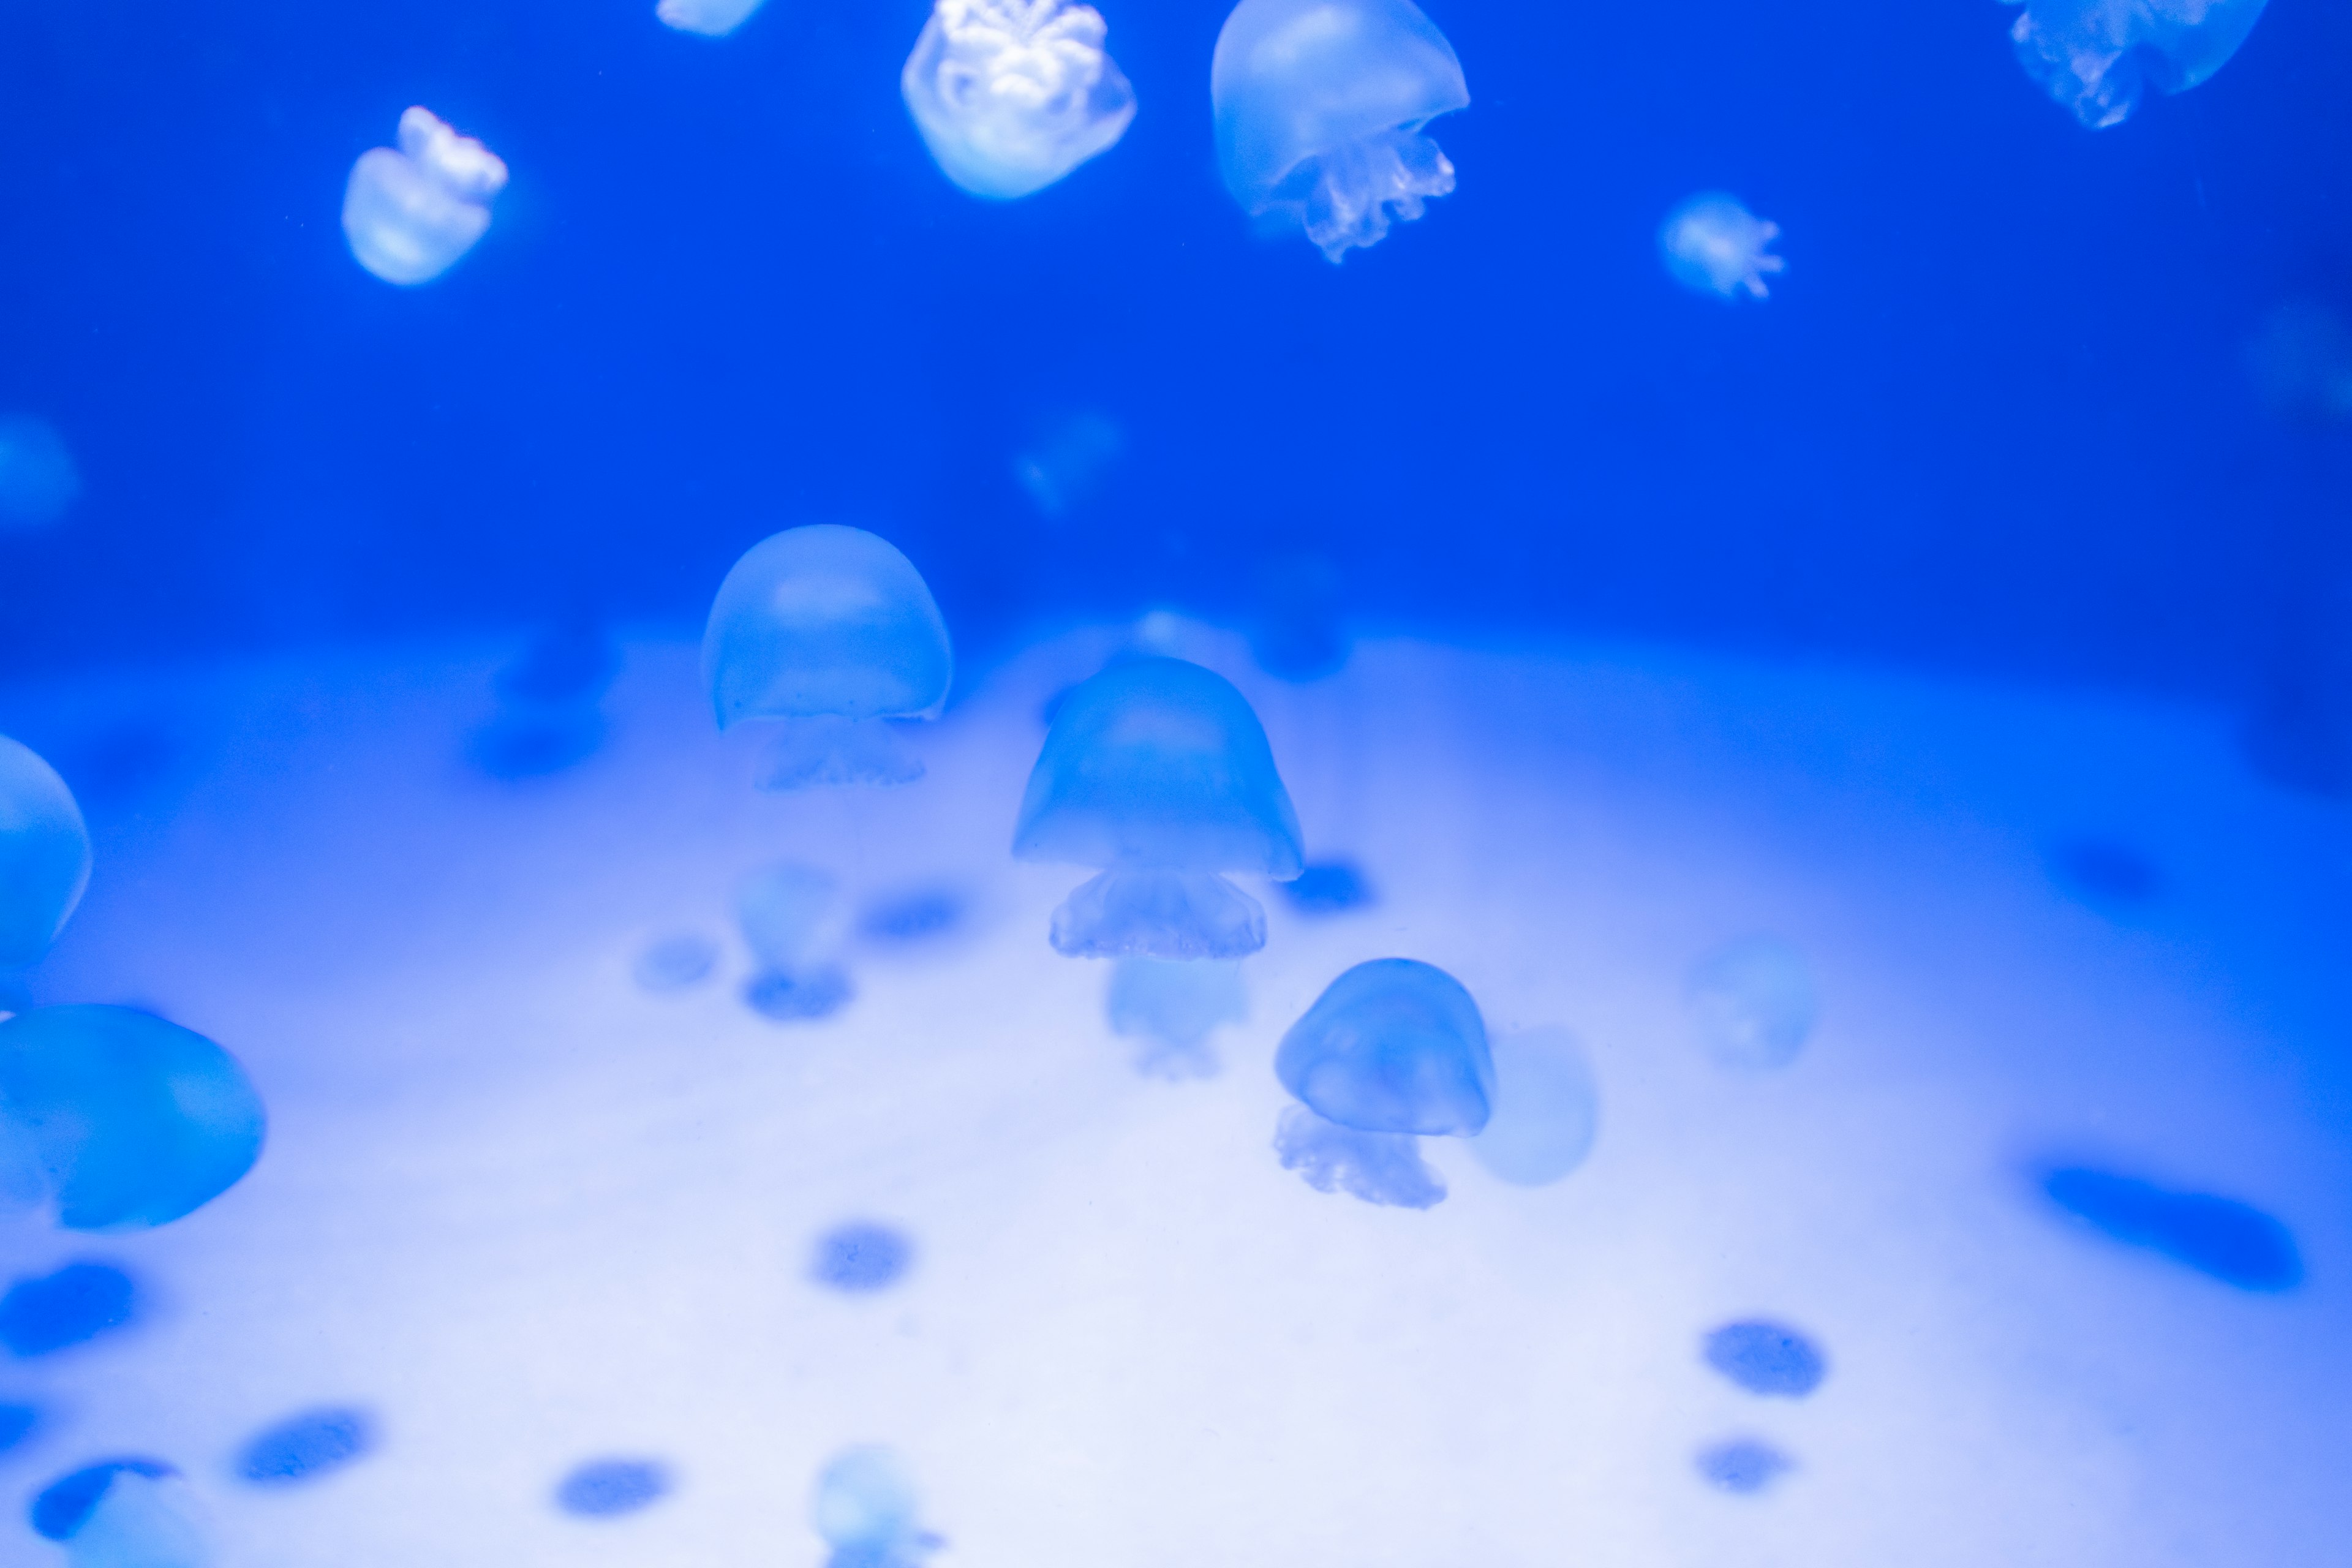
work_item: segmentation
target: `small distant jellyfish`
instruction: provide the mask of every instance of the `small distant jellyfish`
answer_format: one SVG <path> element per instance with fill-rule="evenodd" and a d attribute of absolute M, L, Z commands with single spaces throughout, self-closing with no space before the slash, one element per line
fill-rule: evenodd
<path fill-rule="evenodd" d="M 59 521 L 81 494 L 81 481 L 78 467 L 61 435 L 47 421 L 31 416 L 0 416 L 0 530 L 44 528 Z"/>
<path fill-rule="evenodd" d="M 1473 1154 L 1492 1174 L 1513 1185 L 1534 1187 L 1559 1181 L 1583 1163 L 1598 1131 L 1597 1091 L 1591 1068 L 1574 1037 L 1563 1029 L 1546 1028 L 1496 1039 L 1491 1047 L 1496 1081 L 1492 1114 L 1485 1129 L 1468 1142 Z"/>
<path fill-rule="evenodd" d="M 657 19 L 675 30 L 712 37 L 726 36 L 740 26 L 758 10 L 764 0 L 660 0 L 655 10 Z"/>
<path fill-rule="evenodd" d="M 1225 21 L 1213 52 L 1211 83 L 1219 165 L 1227 188 L 1247 215 L 1301 228 L 1335 265 L 1350 247 L 1370 247 L 1384 238 L 1392 222 L 1420 218 L 1426 200 L 1454 190 L 1454 168 L 1422 128 L 1440 115 L 1465 109 L 1470 101 L 1459 60 L 1444 37 L 1410 0 L 1242 0 Z"/>
<path fill-rule="evenodd" d="M 828 1016 L 848 1001 L 852 993 L 847 974 L 824 956 L 836 941 L 838 890 L 833 877 L 815 867 L 787 862 L 761 869 L 746 879 L 739 894 L 738 911 L 742 933 L 759 965 L 744 992 L 754 1011 L 779 1022 L 807 1021 Z"/>
<path fill-rule="evenodd" d="M 463 136 L 423 107 L 410 107 L 398 122 L 399 149 L 375 148 L 363 153 L 354 164 L 346 191 L 341 222 L 352 251 L 362 267 L 384 281 L 406 287 L 428 282 L 448 269 L 484 235 L 491 220 L 491 204 L 509 180 L 507 166 L 478 141 Z"/>
<path fill-rule="evenodd" d="M 1217 873 L 1242 870 L 1286 880 L 1301 870 L 1298 822 L 1260 723 L 1244 696 L 1219 675 L 1180 659 L 1146 658 L 1119 661 L 1072 689 L 1059 704 L 1024 795 L 1013 844 L 1016 858 L 1098 867 L 1103 872 L 1074 891 L 1052 916 L 1050 941 L 1066 956 L 1237 959 L 1265 946 L 1263 907 Z"/>
<path fill-rule="evenodd" d="M 236 1467 L 238 1477 L 251 1485 L 271 1489 L 308 1484 L 363 1459 L 374 1446 L 374 1420 L 366 1410 L 338 1405 L 306 1411 L 277 1423 L 251 1438 L 240 1454 Z"/>
<path fill-rule="evenodd" d="M 918 1568 L 927 1555 L 944 1542 L 919 1526 L 918 1498 L 902 1461 L 891 1449 L 878 1446 L 860 1446 L 840 1452 L 820 1473 L 812 1500 L 811 1523 L 831 1550 L 826 1568 Z"/>
<path fill-rule="evenodd" d="M 1769 1397 L 1803 1398 L 1814 1393 L 1827 1373 L 1827 1360 L 1820 1347 L 1801 1331 L 1771 1320 L 1748 1320 L 1724 1324 L 1706 1334 L 1702 1343 L 1702 1355 L 1707 1365 L 1748 1393 Z"/>
<path fill-rule="evenodd" d="M 199 1504 L 175 1468 L 150 1458 L 123 1458 L 89 1466 L 58 1479 L 34 1498 L 29 1518 L 36 1533 L 64 1546 L 69 1568 L 207 1568 L 215 1560 L 204 1530 Z"/>
<path fill-rule="evenodd" d="M 1119 141 L 1136 111 L 1133 89 L 1104 49 L 1107 24 L 1094 7 L 1055 0 L 940 0 L 903 68 L 901 82 L 905 102 L 933 159 L 950 181 L 974 196 L 1002 201 L 1024 197 L 1055 183 Z"/>
<path fill-rule="evenodd" d="M 1091 500 L 1125 450 L 1125 437 L 1118 424 L 1099 413 L 1082 413 L 1052 421 L 1013 460 L 1013 474 L 1040 514 L 1050 521 L 1060 521 Z"/>
<path fill-rule="evenodd" d="M 1144 1042 L 1137 1069 L 1147 1076 L 1174 1079 L 1213 1076 L 1219 1064 L 1208 1038 L 1218 1027 L 1246 1016 L 1246 1003 L 1238 963 L 1209 960 L 1176 961 L 1150 958 L 1122 958 L 1114 964 L 1106 1009 L 1113 1034 Z"/>
<path fill-rule="evenodd" d="M 1782 272 L 1786 259 L 1765 249 L 1780 233 L 1778 224 L 1757 218 L 1737 199 L 1722 193 L 1706 193 L 1685 200 L 1670 214 L 1660 231 L 1660 244 L 1667 269 L 1677 281 L 1696 291 L 1734 300 L 1743 292 L 1759 300 L 1769 295 L 1763 275 Z"/>
<path fill-rule="evenodd" d="M 923 577 L 900 552 L 878 536 L 855 528 L 820 523 L 787 530 L 753 545 L 730 569 L 713 601 L 701 648 L 702 675 L 722 731 L 749 720 L 773 721 L 780 731 L 757 779 L 760 787 L 779 792 L 823 784 L 901 784 L 919 779 L 925 771 L 886 721 L 936 718 L 944 706 L 954 667 L 947 628 Z"/>
<path fill-rule="evenodd" d="M 1770 1444 L 1749 1438 L 1735 1438 L 1713 1445 L 1697 1454 L 1695 1465 L 1703 1479 L 1713 1488 L 1737 1496 L 1753 1495 L 1765 1489 L 1793 1468 L 1792 1461 Z"/>
<path fill-rule="evenodd" d="M 699 933 L 679 933 L 656 940 L 642 952 L 632 969 L 634 977 L 640 988 L 658 994 L 675 993 L 695 986 L 709 977 L 716 966 L 719 956 L 717 944 Z"/>
<path fill-rule="evenodd" d="M 1802 955 L 1787 943 L 1772 937 L 1754 937 L 1732 943 L 1703 959 L 1692 971 L 1686 994 L 1703 1048 L 1722 1066 L 1747 1070 L 1767 1070 L 1787 1066 L 1801 1052 L 1814 1026 L 1819 1009 L 1818 992 Z"/>
<path fill-rule="evenodd" d="M 639 1511 L 663 1498 L 673 1489 L 668 1468 L 656 1461 L 625 1458 L 607 1458 L 584 1462 L 568 1474 L 556 1489 L 555 1499 L 559 1510 L 578 1518 L 606 1519 Z"/>
<path fill-rule="evenodd" d="M 131 1277 L 113 1265 L 91 1259 L 68 1263 L 49 1275 L 16 1281 L 0 1299 L 0 1344 L 20 1359 L 41 1357 L 88 1342 L 131 1324 L 139 1314 L 139 1292 Z"/>
<path fill-rule="evenodd" d="M 903 1233 L 873 1222 L 855 1221 L 838 1226 L 818 1238 L 810 1259 L 809 1277 L 814 1282 L 848 1294 L 866 1294 L 885 1289 L 899 1281 L 911 1265 L 914 1246 Z"/>
<path fill-rule="evenodd" d="M 2148 85 L 2168 94 L 2185 91 L 2210 78 L 2234 55 L 2263 12 L 2265 0 L 2026 0 L 2011 33 L 2018 58 L 2026 74 L 2089 130 L 2118 125 L 2136 110 Z"/>
<path fill-rule="evenodd" d="M 1475 1136 L 1488 1124 L 1496 1082 L 1483 1019 L 1470 994 L 1446 972 L 1416 960 L 1391 958 L 1360 963 L 1340 975 L 1283 1037 L 1274 1063 L 1278 1079 L 1302 1105 L 1285 1110 L 1275 1142 L 1281 1163 L 1322 1192 L 1343 1190 L 1369 1203 L 1425 1209 L 1444 1198 L 1445 1187 L 1421 1158 L 1416 1140 L 1431 1135 Z"/>
<path fill-rule="evenodd" d="M 1358 867 L 1348 861 L 1338 860 L 1307 864 L 1298 877 L 1282 887 L 1292 906 L 1304 915 L 1320 918 L 1368 908 L 1378 901 L 1375 890 Z"/>
<path fill-rule="evenodd" d="M 153 1016 L 126 1007 L 86 1005 L 37 1008 L 0 1022 L 0 1138 L 37 1170 L 60 1226 L 81 1231 L 160 1226 L 189 1214 L 237 1183 L 257 1161 L 263 1144 L 267 1120 L 260 1099 L 236 1059 L 211 1040 Z"/>
<path fill-rule="evenodd" d="M 91 868 L 91 849 L 86 825 L 72 794 L 56 772 L 39 755 L 15 741 L 0 735 L 0 971 L 33 963 L 46 952 L 78 904 L 87 886 Z"/>

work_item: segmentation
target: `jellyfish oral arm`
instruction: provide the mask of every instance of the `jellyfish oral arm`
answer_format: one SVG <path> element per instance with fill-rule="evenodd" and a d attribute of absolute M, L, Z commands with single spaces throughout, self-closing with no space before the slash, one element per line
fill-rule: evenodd
<path fill-rule="evenodd" d="M 1378 133 L 1307 161 L 1285 185 L 1285 191 L 1303 183 L 1308 188 L 1295 200 L 1277 195 L 1266 209 L 1294 208 L 1306 235 L 1333 264 L 1340 263 L 1350 247 L 1370 247 L 1385 237 L 1393 222 L 1420 219 L 1428 199 L 1451 194 L 1455 187 L 1455 170 L 1434 142 L 1417 129 L 1398 128 Z"/>
<path fill-rule="evenodd" d="M 1053 946 L 1066 956 L 1185 960 L 1240 958 L 1265 947 L 1265 929 L 1263 907 L 1225 879 L 1213 873 L 1112 869 L 1078 887 L 1054 913 L 1049 933 Z"/>

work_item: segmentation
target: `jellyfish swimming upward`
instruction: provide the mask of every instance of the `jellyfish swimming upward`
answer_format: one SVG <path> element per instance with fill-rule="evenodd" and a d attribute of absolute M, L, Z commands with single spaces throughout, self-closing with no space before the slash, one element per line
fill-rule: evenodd
<path fill-rule="evenodd" d="M 1051 0 L 940 0 L 902 70 L 902 94 L 919 131 L 938 165 L 954 184 L 975 196 L 1001 201 L 1024 197 L 1055 183 L 1118 142 L 1136 112 L 1134 90 L 1105 50 L 1106 23 L 1093 7 Z"/>
<path fill-rule="evenodd" d="M 702 643 L 702 674 L 722 731 L 748 720 L 772 721 L 780 731 L 757 781 L 765 789 L 788 790 L 823 784 L 896 784 L 920 778 L 923 769 L 885 720 L 934 718 L 942 709 L 952 675 L 952 655 L 944 621 L 919 571 L 893 545 L 868 531 L 821 523 L 788 530 L 755 544 L 730 571 L 716 595 Z"/>
<path fill-rule="evenodd" d="M 67 784 L 41 757 L 17 742 L 0 735 L 0 971 L 31 963 L 44 954 L 82 897 L 91 868 L 91 847 L 82 816 Z"/>
<path fill-rule="evenodd" d="M 421 285 L 443 274 L 479 240 L 490 223 L 491 205 L 509 179 L 506 164 L 477 140 L 464 136 L 423 107 L 410 107 L 398 122 L 398 148 L 375 148 L 362 153 L 353 166 L 346 190 L 341 221 L 352 252 L 363 268 L 385 281 L 403 286 Z"/>
<path fill-rule="evenodd" d="M 1778 224 L 1758 218 L 1736 198 L 1721 193 L 1703 193 L 1682 203 L 1669 215 L 1660 231 L 1660 246 L 1668 272 L 1679 282 L 1696 291 L 1734 300 L 1742 294 L 1759 300 L 1769 295 L 1764 275 L 1781 272 L 1786 259 L 1765 249 L 1780 233 Z"/>
<path fill-rule="evenodd" d="M 1150 657 L 1118 662 L 1071 690 L 1057 710 L 1022 804 L 1013 847 L 1018 858 L 1103 868 L 1055 911 L 1052 945 L 1071 957 L 1238 958 L 1264 947 L 1265 917 L 1258 902 L 1217 873 L 1240 870 L 1287 880 L 1302 869 L 1297 819 L 1260 723 L 1245 699 L 1223 678 L 1184 660 Z"/>
<path fill-rule="evenodd" d="M 1350 247 L 1370 247 L 1384 237 L 1393 221 L 1420 218 L 1426 199 L 1453 192 L 1455 170 L 1423 128 L 1436 116 L 1465 108 L 1470 101 L 1459 60 L 1444 37 L 1410 0 L 1242 0 L 1223 25 L 1211 67 L 1217 157 L 1227 189 L 1247 214 L 1298 226 L 1336 264 Z"/>
<path fill-rule="evenodd" d="M 2090 130 L 2118 125 L 2135 111 L 2149 85 L 2169 94 L 2197 87 L 2221 68 L 2241 47 L 2263 11 L 2265 0 L 2022 0 L 2022 8 L 2011 32 L 2017 56 L 2026 74 Z"/>

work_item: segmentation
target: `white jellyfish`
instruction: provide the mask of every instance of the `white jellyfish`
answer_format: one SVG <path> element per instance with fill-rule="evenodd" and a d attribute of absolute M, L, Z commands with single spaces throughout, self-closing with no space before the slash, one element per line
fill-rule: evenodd
<path fill-rule="evenodd" d="M 1778 224 L 1757 218 L 1737 199 L 1723 193 L 1705 193 L 1689 198 L 1673 210 L 1661 228 L 1660 243 L 1666 268 L 1677 281 L 1696 291 L 1735 299 L 1742 290 L 1758 300 L 1768 296 L 1764 274 L 1778 274 L 1786 267 L 1784 258 L 1765 249 L 1780 233 Z"/>
<path fill-rule="evenodd" d="M 478 141 L 465 137 L 423 107 L 411 107 L 400 117 L 397 150 L 374 147 L 355 162 L 347 187 L 341 222 L 355 258 L 373 275 L 396 285 L 421 285 L 446 271 L 479 239 L 490 223 L 490 205 L 508 181 L 508 167 Z"/>
<path fill-rule="evenodd" d="M 2024 0 L 2011 34 L 2025 73 L 2089 129 L 2118 125 L 2136 110 L 2148 84 L 2170 94 L 2198 86 L 2225 65 L 2250 33 L 2263 10 L 2265 0 Z"/>
<path fill-rule="evenodd" d="M 1427 198 L 1450 194 L 1455 184 L 1454 166 L 1422 130 L 1434 117 L 1467 107 L 1469 98 L 1459 61 L 1446 38 L 1410 0 L 1241 0 L 1222 28 L 1212 63 L 1212 91 L 1219 163 L 1227 188 L 1246 213 L 1299 227 L 1336 264 L 1350 247 L 1370 247 L 1384 237 L 1392 221 L 1418 219 Z"/>
<path fill-rule="evenodd" d="M 0 416 L 0 528 L 42 528 L 58 521 L 79 496 L 82 482 L 70 451 L 56 428 L 45 420 L 30 416 Z"/>
<path fill-rule="evenodd" d="M 1136 112 L 1133 89 L 1105 51 L 1106 23 L 1093 7 L 1051 0 L 940 0 L 903 68 L 901 86 L 907 106 L 935 162 L 953 183 L 975 196 L 1002 201 L 1024 197 L 1054 183 L 1118 142 Z"/>
<path fill-rule="evenodd" d="M 709 37 L 723 37 L 742 25 L 761 5 L 763 0 L 660 0 L 655 12 L 658 19 L 672 29 Z"/>

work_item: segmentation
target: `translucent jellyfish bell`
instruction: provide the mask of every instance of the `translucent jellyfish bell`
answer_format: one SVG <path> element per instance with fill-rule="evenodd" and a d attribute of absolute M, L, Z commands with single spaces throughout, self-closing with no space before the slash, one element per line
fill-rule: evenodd
<path fill-rule="evenodd" d="M 1105 51 L 1106 23 L 1094 7 L 1055 0 L 940 0 L 901 72 L 903 99 L 933 158 L 950 181 L 975 196 L 1001 200 L 1020 198 L 1051 184 L 1118 142 L 1136 111 L 1132 88 Z"/>
<path fill-rule="evenodd" d="M 761 5 L 763 0 L 659 0 L 656 12 L 657 18 L 672 29 L 709 37 L 723 37 L 742 25 Z"/>
<path fill-rule="evenodd" d="M 363 153 L 354 164 L 347 187 L 341 223 L 353 255 L 366 269 L 386 281 L 404 286 L 425 283 L 446 270 L 480 238 L 489 226 L 491 205 L 509 179 L 507 166 L 478 141 L 463 136 L 423 107 L 405 110 L 398 125 L 399 149 L 375 148 Z"/>
<path fill-rule="evenodd" d="M 2017 56 L 2027 75 L 2090 129 L 2118 125 L 2137 109 L 2148 85 L 2167 93 L 2182 92 L 2201 83 L 2221 68 L 2243 43 L 2262 14 L 2266 0 L 2027 0 L 2011 32 Z"/>
<path fill-rule="evenodd" d="M 1247 214 L 1295 222 L 1334 264 L 1352 247 L 1370 247 L 1384 237 L 1392 221 L 1418 219 L 1427 199 L 1454 190 L 1454 168 L 1422 130 L 1433 118 L 1467 107 L 1470 100 L 1459 61 L 1446 38 L 1410 0 L 1242 0 L 1223 24 L 1213 58 L 1212 93 L 1220 166 L 1228 190 Z"/>
<path fill-rule="evenodd" d="M 1490 1121 L 1469 1143 L 1473 1153 L 1490 1173 L 1509 1184 L 1533 1187 L 1558 1181 L 1577 1168 L 1589 1154 L 1596 1135 L 1598 1095 L 1591 1068 L 1574 1037 L 1562 1029 L 1542 1028 L 1492 1042 L 1496 1085 Z"/>
<path fill-rule="evenodd" d="M 66 783 L 38 755 L 14 740 L 0 735 L 0 971 L 30 963 L 42 957 L 78 904 L 88 883 L 91 867 L 91 847 L 83 818 Z"/>
<path fill-rule="evenodd" d="M 1765 249 L 1780 233 L 1778 224 L 1757 218 L 1736 198 L 1721 193 L 1703 193 L 1684 202 L 1670 214 L 1661 229 L 1660 245 L 1668 271 L 1686 288 L 1731 299 L 1743 292 L 1759 300 L 1768 296 L 1764 275 L 1782 272 L 1786 259 Z"/>
<path fill-rule="evenodd" d="M 1769 1070 L 1787 1066 L 1801 1053 L 1816 1022 L 1821 1003 L 1815 983 L 1801 953 L 1786 942 L 1769 936 L 1756 936 L 1735 942 L 1704 957 L 1692 970 L 1685 989 L 1701 1047 L 1720 1065 L 1740 1070 Z"/>
<path fill-rule="evenodd" d="M 832 1550 L 827 1568 L 915 1568 L 941 1541 L 919 1527 L 918 1496 L 903 1463 L 891 1449 L 878 1446 L 862 1446 L 845 1450 L 830 1461 L 818 1478 L 810 1511 L 814 1530 Z"/>
<path fill-rule="evenodd" d="M 1173 658 L 1148 658 L 1118 662 L 1074 689 L 1063 699 L 1026 789 L 1013 844 L 1017 858 L 1102 867 L 1054 913 L 1050 940 L 1065 955 L 1091 957 L 1238 958 L 1265 945 L 1264 910 L 1218 871 L 1248 871 L 1285 880 L 1302 869 L 1297 819 L 1255 711 L 1232 684 L 1203 668 Z"/>
<path fill-rule="evenodd" d="M 44 528 L 59 521 L 81 494 L 81 479 L 70 450 L 57 429 L 46 420 L 27 416 L 0 416 L 0 528 Z"/>
<path fill-rule="evenodd" d="M 952 656 L 944 622 L 919 573 L 897 548 L 869 531 L 836 525 L 809 525 L 775 534 L 750 549 L 727 574 L 713 603 L 702 646 L 702 674 L 722 731 L 746 720 L 777 721 L 782 731 L 759 781 L 763 789 L 793 789 L 819 784 L 901 784 L 921 776 L 922 769 L 883 720 L 935 717 L 943 706 L 952 674 Z"/>

